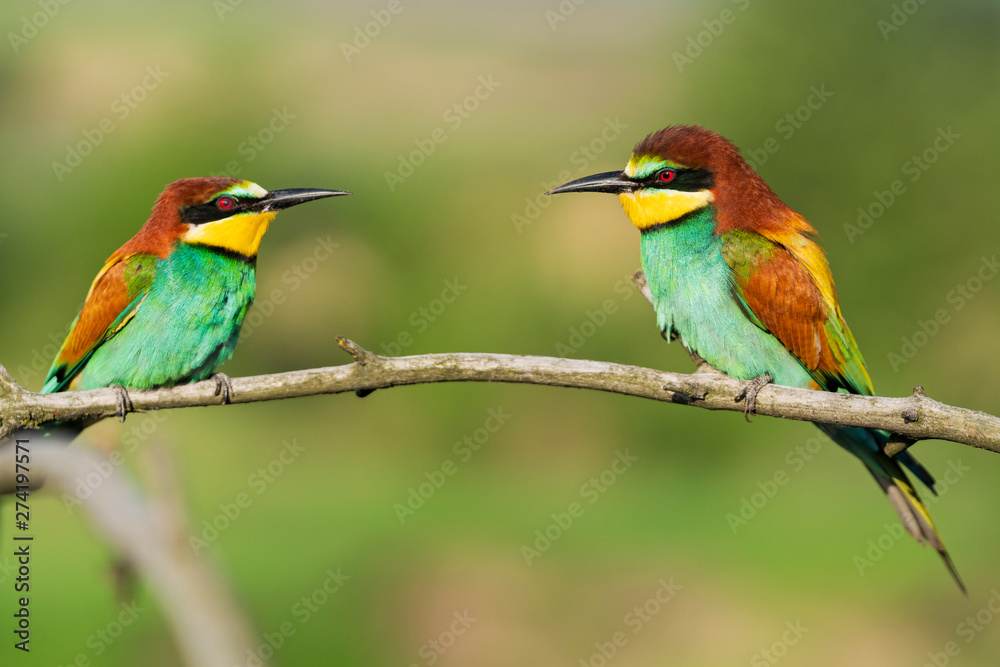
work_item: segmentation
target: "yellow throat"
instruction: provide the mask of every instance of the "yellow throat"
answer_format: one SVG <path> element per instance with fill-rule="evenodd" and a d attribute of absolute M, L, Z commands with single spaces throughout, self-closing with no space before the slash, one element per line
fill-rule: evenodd
<path fill-rule="evenodd" d="M 655 225 L 675 220 L 714 201 L 714 196 L 710 190 L 692 192 L 660 189 L 658 190 L 641 190 L 629 193 L 621 193 L 619 197 L 624 210 L 636 228 L 643 230 Z"/>
<path fill-rule="evenodd" d="M 240 213 L 228 218 L 193 226 L 182 235 L 181 240 L 190 243 L 197 243 L 220 248 L 251 258 L 256 257 L 262 238 L 276 214 L 274 211 L 261 213 Z"/>

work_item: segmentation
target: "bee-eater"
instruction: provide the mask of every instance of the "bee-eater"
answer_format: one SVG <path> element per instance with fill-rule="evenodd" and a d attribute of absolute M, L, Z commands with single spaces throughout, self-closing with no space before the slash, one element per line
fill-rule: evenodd
<path fill-rule="evenodd" d="M 727 139 L 700 126 L 672 126 L 648 136 L 637 144 L 625 170 L 594 174 L 557 187 L 548 193 L 600 192 L 617 194 L 628 217 L 640 233 L 641 260 L 661 331 L 667 340 L 679 335 L 683 345 L 722 372 L 748 382 L 747 407 L 751 411 L 757 389 L 770 381 L 787 386 L 873 395 L 873 387 L 858 346 L 841 313 L 827 259 L 815 239 L 816 231 L 803 217 L 784 204 Z M 907 450 L 892 458 L 882 451 L 890 436 L 884 431 L 817 423 L 820 429 L 863 462 L 888 497 L 908 531 L 919 541 L 935 547 L 963 592 L 964 587 L 932 521 L 900 463 L 934 491 L 934 479 Z"/>
<path fill-rule="evenodd" d="M 92 283 L 83 306 L 48 373 L 41 393 L 109 387 L 151 389 L 207 379 L 233 354 L 242 322 L 254 298 L 256 260 L 261 239 L 279 210 L 316 199 L 349 194 L 345 191 L 317 189 L 266 190 L 252 182 L 231 178 L 184 178 L 168 185 L 158 197 L 148 220 L 136 235 L 110 256 Z M 225 401 L 228 394 L 228 382 L 222 375 L 219 387 Z"/>

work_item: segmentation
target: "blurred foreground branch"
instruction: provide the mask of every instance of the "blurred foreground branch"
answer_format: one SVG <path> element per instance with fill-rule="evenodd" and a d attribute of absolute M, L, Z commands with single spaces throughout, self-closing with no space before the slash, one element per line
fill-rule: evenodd
<path fill-rule="evenodd" d="M 341 337 L 337 343 L 355 358 L 354 364 L 232 379 L 232 404 L 358 391 L 359 395 L 396 386 L 444 382 L 505 382 L 590 389 L 715 410 L 743 411 L 736 399 L 745 383 L 714 371 L 682 374 L 605 362 L 548 357 L 479 353 L 449 353 L 399 357 L 380 357 Z M 926 397 L 919 386 L 911 396 L 898 398 L 861 396 L 769 385 L 760 390 L 755 410 L 758 414 L 789 419 L 882 429 L 902 436 L 889 445 L 897 452 L 913 441 L 935 438 L 1000 452 L 1000 418 L 985 413 L 948 405 Z M 117 393 L 110 389 L 40 395 L 23 389 L 0 366 L 0 440 L 16 429 L 35 428 L 54 421 L 73 422 L 96 420 L 116 415 Z M 136 412 L 220 404 L 216 383 L 211 380 L 164 389 L 129 392 Z"/>
<path fill-rule="evenodd" d="M 100 535 L 134 571 L 139 572 L 155 591 L 176 638 L 185 664 L 194 667 L 214 667 L 243 664 L 256 645 L 251 627 L 223 583 L 224 578 L 210 566 L 208 559 L 197 557 L 189 545 L 185 514 L 181 506 L 172 472 L 172 463 L 161 458 L 151 467 L 158 473 L 159 497 L 148 498 L 139 492 L 125 471 L 117 469 L 101 481 L 83 501 L 78 502 Z M 110 466 L 107 460 L 87 448 L 67 447 L 57 437 L 43 443 L 28 434 L 31 478 L 44 478 L 49 489 L 72 497 L 81 481 L 103 466 Z M 0 487 L 14 488 L 15 452 L 14 446 L 0 447 Z"/>

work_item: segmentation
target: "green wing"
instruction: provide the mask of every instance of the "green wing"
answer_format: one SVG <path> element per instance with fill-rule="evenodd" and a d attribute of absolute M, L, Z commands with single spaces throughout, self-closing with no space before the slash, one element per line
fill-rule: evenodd
<path fill-rule="evenodd" d="M 93 282 L 83 307 L 78 315 L 49 372 L 41 392 L 48 393 L 63 391 L 70 388 L 73 380 L 85 366 L 95 351 L 128 324 L 145 298 L 155 276 L 157 256 L 139 253 L 110 258 Z"/>

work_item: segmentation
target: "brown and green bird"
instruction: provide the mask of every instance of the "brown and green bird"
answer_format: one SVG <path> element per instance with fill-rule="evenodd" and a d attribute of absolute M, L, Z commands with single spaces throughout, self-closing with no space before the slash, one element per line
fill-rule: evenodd
<path fill-rule="evenodd" d="M 617 194 L 627 215 L 640 233 L 641 257 L 661 331 L 668 340 L 676 334 L 685 346 L 724 373 L 760 386 L 768 381 L 787 386 L 873 395 L 873 387 L 859 348 L 842 315 L 828 264 L 810 223 L 783 202 L 741 156 L 737 147 L 720 135 L 702 127 L 678 125 L 651 134 L 637 144 L 625 170 L 602 173 L 572 181 L 547 193 L 599 192 Z M 965 588 L 926 509 L 903 469 L 907 469 L 934 492 L 934 478 L 907 450 L 891 458 L 883 452 L 889 436 L 885 431 L 817 423 L 818 428 L 863 462 L 887 496 L 911 536 L 937 550 L 960 588 Z M 755 390 L 746 399 L 751 406 Z"/>
<path fill-rule="evenodd" d="M 244 318 L 254 299 L 256 261 L 261 239 L 279 210 L 321 198 L 350 194 L 344 191 L 317 189 L 266 190 L 251 181 L 210 177 L 181 179 L 167 186 L 157 199 L 149 219 L 137 234 L 109 257 L 91 285 L 84 304 L 48 373 L 42 393 L 116 386 L 140 389 L 163 387 L 206 379 L 233 354 Z"/>

